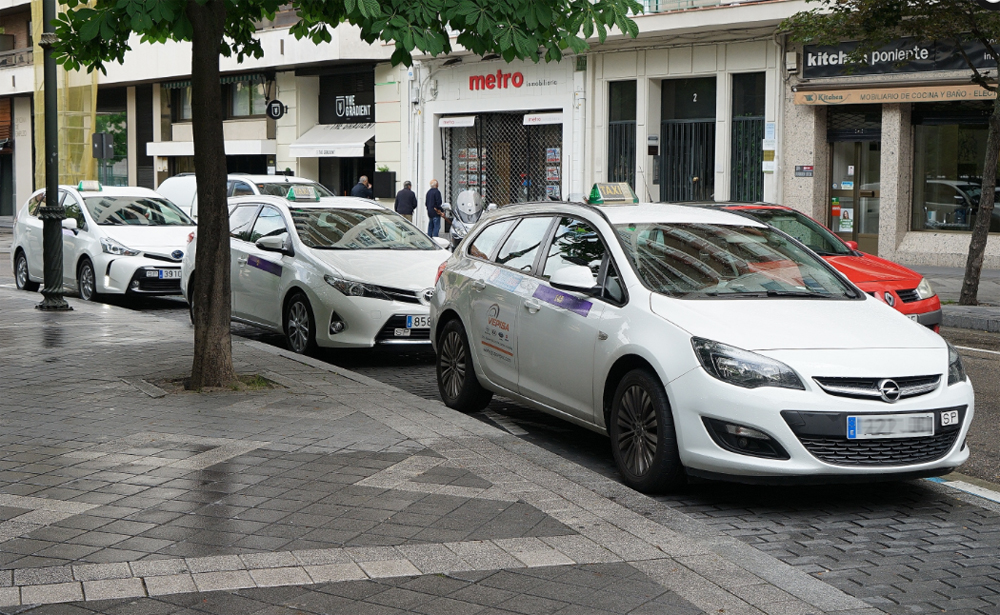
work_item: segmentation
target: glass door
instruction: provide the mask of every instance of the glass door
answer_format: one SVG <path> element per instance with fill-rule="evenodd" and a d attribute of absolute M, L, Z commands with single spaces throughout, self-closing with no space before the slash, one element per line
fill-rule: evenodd
<path fill-rule="evenodd" d="M 880 141 L 855 142 L 847 141 L 833 142 L 831 173 L 831 196 L 829 210 L 829 227 L 844 240 L 857 242 L 859 251 L 877 255 L 880 195 Z"/>

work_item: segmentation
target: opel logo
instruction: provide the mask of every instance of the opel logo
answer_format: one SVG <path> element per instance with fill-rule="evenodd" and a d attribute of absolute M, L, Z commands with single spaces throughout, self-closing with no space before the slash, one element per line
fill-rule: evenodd
<path fill-rule="evenodd" d="M 894 380 L 888 379 L 884 379 L 879 382 L 879 390 L 882 400 L 888 403 L 895 403 L 900 397 L 901 390 L 898 385 Z"/>
<path fill-rule="evenodd" d="M 181 260 L 184 254 L 182 250 L 176 250 L 171 253 L 171 257 L 175 260 Z"/>
<path fill-rule="evenodd" d="M 884 298 L 886 303 L 890 306 L 894 306 L 895 302 L 895 298 L 893 296 L 889 291 L 885 291 L 884 294 Z"/>

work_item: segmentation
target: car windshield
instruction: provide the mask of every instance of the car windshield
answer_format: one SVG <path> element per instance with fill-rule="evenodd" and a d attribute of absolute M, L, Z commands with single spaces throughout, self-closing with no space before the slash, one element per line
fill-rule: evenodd
<path fill-rule="evenodd" d="M 678 298 L 698 299 L 711 298 L 858 298 L 858 294 L 826 267 L 822 261 L 773 229 L 765 227 L 711 224 L 632 223 L 615 226 L 634 269 L 646 287 L 655 292 Z"/>
<path fill-rule="evenodd" d="M 99 196 L 85 197 L 84 201 L 91 216 L 98 225 L 106 226 L 115 225 L 148 226 L 188 226 L 196 223 L 172 203 L 161 198 L 103 195 Z"/>
<path fill-rule="evenodd" d="M 850 255 L 854 252 L 840 240 L 830 231 L 810 218 L 796 211 L 777 209 L 745 209 L 740 212 L 745 213 L 788 234 L 801 242 L 820 255 Z"/>
<path fill-rule="evenodd" d="M 304 182 L 288 182 L 281 181 L 277 182 L 265 182 L 255 183 L 261 194 L 283 197 L 287 196 L 289 189 L 293 186 L 309 186 L 316 189 L 320 197 L 329 197 L 336 196 L 321 184 Z"/>
<path fill-rule="evenodd" d="M 314 208 L 291 208 L 290 212 L 300 240 L 308 247 L 316 249 L 347 250 L 391 249 L 402 250 L 433 250 L 439 248 L 429 237 L 399 215 L 382 209 Z"/>

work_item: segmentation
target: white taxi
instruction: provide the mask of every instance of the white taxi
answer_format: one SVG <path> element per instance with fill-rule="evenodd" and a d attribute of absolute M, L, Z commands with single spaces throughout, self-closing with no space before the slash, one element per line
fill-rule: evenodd
<path fill-rule="evenodd" d="M 64 285 L 75 288 L 83 300 L 91 301 L 103 294 L 180 295 L 180 266 L 187 239 L 196 224 L 186 214 L 154 191 L 139 187 L 102 187 L 97 181 L 85 181 L 76 186 L 60 186 L 59 193 L 66 216 L 62 223 Z M 37 212 L 45 203 L 45 190 L 39 190 L 18 211 L 14 221 L 11 257 L 17 288 L 36 291 L 43 279 L 42 221 Z"/>
<path fill-rule="evenodd" d="M 260 195 L 230 198 L 232 320 L 283 333 L 291 350 L 304 354 L 317 346 L 335 348 L 409 347 L 429 346 L 428 304 L 437 270 L 450 253 L 442 247 L 448 240 L 433 241 L 401 216 L 367 200 L 348 197 L 321 197 L 309 185 L 291 188 L 287 197 Z M 197 237 L 193 237 L 182 263 L 184 295 L 193 306 L 192 281 L 196 275 L 195 261 Z"/>
<path fill-rule="evenodd" d="M 824 482 L 889 480 L 946 474 L 970 456 L 965 440 L 974 413 L 974 393 L 957 352 L 938 335 L 862 292 L 799 241 L 762 223 L 732 213 L 661 204 L 606 206 L 548 203 L 507 207 L 484 218 L 444 266 L 432 298 L 431 319 L 440 393 L 447 406 L 465 411 L 483 408 L 494 392 L 610 436 L 613 456 L 626 484 L 643 491 L 660 491 L 679 484 L 687 475 L 747 482 Z"/>

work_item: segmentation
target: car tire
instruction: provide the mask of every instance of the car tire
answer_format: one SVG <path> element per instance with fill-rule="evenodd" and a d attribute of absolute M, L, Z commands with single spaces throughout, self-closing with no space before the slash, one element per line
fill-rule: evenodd
<path fill-rule="evenodd" d="M 85 258 L 79 262 L 77 270 L 77 285 L 79 294 L 81 299 L 88 302 L 97 300 L 99 295 L 96 291 L 96 276 L 93 264 L 89 258 Z"/>
<path fill-rule="evenodd" d="M 629 487 L 645 493 L 660 493 L 685 483 L 685 473 L 679 456 L 673 419 L 667 395 L 660 381 L 650 369 L 636 369 L 627 373 L 616 388 L 609 418 L 609 432 L 613 455 L 620 474 Z"/>
<path fill-rule="evenodd" d="M 308 354 L 315 349 L 315 344 L 316 327 L 311 306 L 306 296 L 302 292 L 298 292 L 288 300 L 285 310 L 285 327 L 286 341 L 290 349 L 299 354 Z"/>
<path fill-rule="evenodd" d="M 26 256 L 22 250 L 18 250 L 15 259 L 14 274 L 16 286 L 19 290 L 34 292 L 38 290 L 40 286 L 37 282 L 32 282 L 29 276 Z"/>
<path fill-rule="evenodd" d="M 439 392 L 445 404 L 453 409 L 468 413 L 480 411 L 488 405 L 493 396 L 492 392 L 482 387 L 476 375 L 471 358 L 471 351 L 465 330 L 460 321 L 453 318 L 445 324 L 437 340 L 436 369 Z"/>

